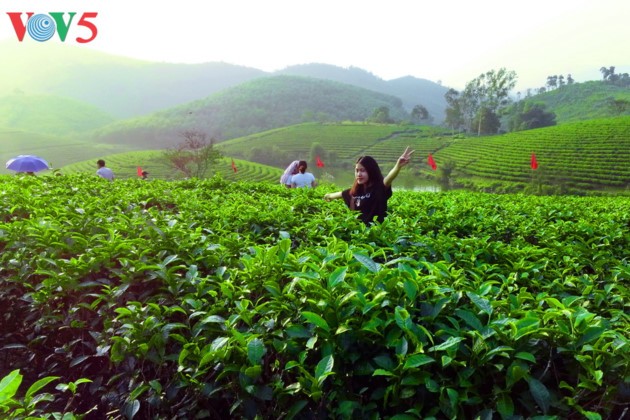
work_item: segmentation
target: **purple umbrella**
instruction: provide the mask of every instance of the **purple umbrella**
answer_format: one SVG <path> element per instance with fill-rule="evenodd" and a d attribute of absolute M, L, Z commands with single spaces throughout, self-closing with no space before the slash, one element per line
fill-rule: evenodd
<path fill-rule="evenodd" d="M 50 169 L 47 161 L 40 157 L 32 155 L 20 155 L 6 162 L 6 168 L 18 172 L 37 172 L 43 170 Z"/>

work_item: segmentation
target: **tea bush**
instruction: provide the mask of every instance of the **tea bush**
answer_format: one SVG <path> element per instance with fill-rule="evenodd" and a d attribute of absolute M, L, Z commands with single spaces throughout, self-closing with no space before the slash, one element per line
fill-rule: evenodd
<path fill-rule="evenodd" d="M 0 373 L 9 385 L 20 374 L 25 388 L 55 380 L 75 387 L 48 390 L 37 406 L 38 413 L 64 413 L 101 418 L 503 418 L 619 418 L 627 413 L 630 381 L 628 259 L 630 201 L 625 197 L 548 197 L 460 192 L 440 193 L 394 192 L 386 222 L 367 228 L 340 202 L 325 203 L 321 198 L 328 187 L 311 190 L 289 190 L 271 183 L 229 183 L 219 178 L 170 182 L 129 179 L 112 183 L 92 177 L 64 176 L 56 177 L 1 177 L 0 200 Z M 17 403 L 3 405 L 2 400 L 26 401 L 16 388 L 0 388 L 0 413 L 18 418 Z"/>

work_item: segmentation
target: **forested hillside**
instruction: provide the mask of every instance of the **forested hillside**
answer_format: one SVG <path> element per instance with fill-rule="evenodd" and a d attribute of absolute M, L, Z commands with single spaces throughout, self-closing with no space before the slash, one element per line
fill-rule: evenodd
<path fill-rule="evenodd" d="M 178 134 L 185 129 L 199 130 L 219 141 L 307 121 L 362 121 L 370 117 L 377 108 L 386 107 L 391 118 L 399 120 L 409 118 L 399 98 L 340 83 L 311 78 L 294 76 L 276 76 L 256 79 L 200 100 L 150 115 L 113 124 L 95 131 L 94 142 L 118 144 L 132 144 L 146 148 L 157 148 L 170 147 L 178 141 Z"/>

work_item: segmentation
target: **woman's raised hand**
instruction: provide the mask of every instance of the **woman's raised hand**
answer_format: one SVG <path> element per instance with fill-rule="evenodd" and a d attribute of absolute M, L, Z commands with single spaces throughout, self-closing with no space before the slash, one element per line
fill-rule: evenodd
<path fill-rule="evenodd" d="M 414 151 L 415 150 L 409 150 L 409 149 L 408 145 L 405 150 L 401 156 L 399 157 L 397 162 L 400 167 L 407 165 L 410 161 L 411 155 Z"/>

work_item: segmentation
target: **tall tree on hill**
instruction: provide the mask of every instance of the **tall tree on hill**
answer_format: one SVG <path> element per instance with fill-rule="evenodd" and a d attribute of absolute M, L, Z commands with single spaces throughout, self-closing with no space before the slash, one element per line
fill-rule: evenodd
<path fill-rule="evenodd" d="M 507 111 L 507 125 L 509 131 L 518 131 L 544 127 L 556 125 L 556 117 L 555 113 L 546 111 L 546 105 L 542 103 L 536 103 L 529 101 L 519 101 L 511 106 Z"/>
<path fill-rule="evenodd" d="M 471 131 L 477 130 L 478 135 L 485 134 L 493 134 L 497 132 L 499 127 L 494 128 L 497 125 L 491 122 L 497 120 L 499 111 L 510 103 L 509 92 L 513 89 L 516 84 L 517 74 L 513 71 L 509 71 L 502 67 L 499 71 L 491 70 L 468 82 L 459 100 L 461 108 L 464 110 L 464 115 L 469 115 L 470 127 Z"/>
<path fill-rule="evenodd" d="M 425 122 L 429 121 L 430 116 L 428 111 L 427 108 L 422 105 L 415 105 L 413 109 L 412 110 L 411 115 L 413 122 Z"/>
<path fill-rule="evenodd" d="M 213 147 L 214 141 L 213 139 L 208 140 L 206 133 L 196 130 L 186 130 L 179 134 L 182 140 L 173 147 L 166 150 L 163 154 L 170 166 L 177 171 L 190 178 L 203 178 L 212 165 L 216 163 L 222 156 L 220 152 Z"/>
<path fill-rule="evenodd" d="M 373 111 L 372 115 L 368 120 L 371 122 L 388 124 L 394 122 L 390 116 L 390 111 L 389 107 L 385 106 L 381 106 Z"/>
<path fill-rule="evenodd" d="M 445 125 L 449 126 L 453 131 L 458 130 L 458 131 L 465 127 L 465 120 L 463 112 L 460 94 L 457 90 L 450 88 L 445 94 L 445 99 L 448 105 L 445 111 Z"/>

